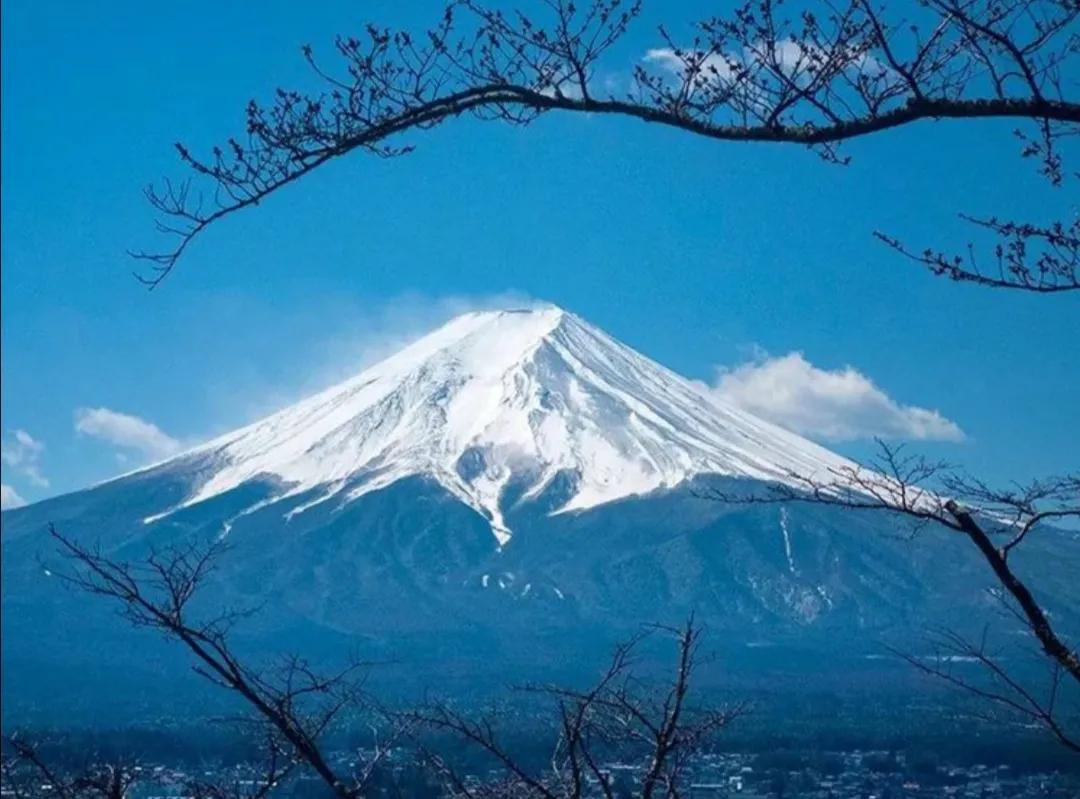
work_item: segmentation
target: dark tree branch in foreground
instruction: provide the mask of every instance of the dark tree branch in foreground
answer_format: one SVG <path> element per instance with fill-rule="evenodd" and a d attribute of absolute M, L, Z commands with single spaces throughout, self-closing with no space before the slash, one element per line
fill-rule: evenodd
<path fill-rule="evenodd" d="M 311 769 L 338 796 L 347 799 L 361 795 L 365 780 L 340 776 L 331 768 L 320 747 L 321 738 L 346 707 L 360 699 L 353 678 L 359 667 L 356 663 L 330 676 L 319 675 L 302 657 L 286 657 L 276 669 L 258 671 L 241 661 L 230 645 L 227 635 L 236 621 L 248 614 L 226 611 L 208 620 L 194 619 L 190 606 L 199 588 L 206 582 L 223 547 L 217 544 L 203 548 L 192 545 L 152 553 L 142 562 L 131 564 L 111 559 L 95 548 L 88 548 L 50 526 L 50 533 L 73 568 L 56 574 L 75 588 L 116 601 L 123 616 L 136 626 L 152 629 L 186 646 L 195 659 L 195 673 L 240 697 L 254 714 L 254 722 L 268 742 L 265 783 L 269 788 L 301 762 Z M 228 796 L 222 786 L 200 786 L 201 796 Z"/>
<path fill-rule="evenodd" d="M 58 799 L 130 799 L 131 790 L 137 783 L 154 782 L 154 776 L 143 773 L 134 761 L 107 759 L 96 760 L 91 756 L 87 765 L 74 770 L 52 765 L 38 747 L 19 735 L 10 735 L 3 739 L 4 758 L 1 764 L 4 790 L 11 792 L 12 799 L 38 799 L 43 796 Z M 250 766 L 236 767 L 234 779 L 211 782 L 194 778 L 184 784 L 184 794 L 195 799 L 263 799 L 274 791 L 298 764 L 272 732 L 265 730 L 264 757 L 254 769 Z"/>
<path fill-rule="evenodd" d="M 371 706 L 349 680 L 355 666 L 329 677 L 320 676 L 300 657 L 287 657 L 276 671 L 257 671 L 238 658 L 227 637 L 235 621 L 247 614 L 226 612 L 208 621 L 196 620 L 191 605 L 211 574 L 223 547 L 188 546 L 153 552 L 137 564 L 115 560 L 50 528 L 50 533 L 72 568 L 53 572 L 71 586 L 118 602 L 122 615 L 137 626 L 149 628 L 185 645 L 195 659 L 195 672 L 241 698 L 254 715 L 239 720 L 264 741 L 265 756 L 258 776 L 231 784 L 189 784 L 188 791 L 198 799 L 263 799 L 299 766 L 312 770 L 336 796 L 349 799 L 362 796 L 385 757 L 407 737 L 415 741 L 425 763 L 453 794 L 492 797 L 509 790 L 508 795 L 579 799 L 590 780 L 610 796 L 609 786 L 601 770 L 600 754 L 626 751 L 640 753 L 646 765 L 641 797 L 675 797 L 688 759 L 744 709 L 704 710 L 688 703 L 692 678 L 699 662 L 702 631 L 691 619 L 681 628 L 655 626 L 617 648 L 607 671 L 591 689 L 583 691 L 552 686 L 535 686 L 524 689 L 550 698 L 556 706 L 559 729 L 548 774 L 535 775 L 502 746 L 490 720 L 472 721 L 443 702 L 405 713 L 378 712 L 388 732 L 381 739 L 376 733 L 371 755 L 361 758 L 348 780 L 334 771 L 323 749 L 324 733 L 346 708 Z M 417 737 L 424 731 L 448 732 L 491 756 L 504 770 L 507 779 L 498 785 L 470 786 L 444 760 L 427 750 Z M 649 635 L 668 635 L 676 642 L 677 659 L 669 687 L 654 691 L 631 672 L 636 647 Z M 14 739 L 15 749 L 45 774 L 49 768 L 32 748 Z M 91 799 L 85 794 L 57 794 L 63 799 Z"/>
<path fill-rule="evenodd" d="M 940 638 L 957 657 L 974 658 L 1006 691 L 1018 695 L 1004 703 L 999 694 L 966 683 L 967 690 L 1015 709 L 1026 708 L 1027 714 L 1039 720 L 1066 746 L 1080 752 L 1080 736 L 1065 734 L 1054 713 L 1061 678 L 1072 684 L 1072 690 L 1080 689 L 1080 654 L 1056 629 L 1027 584 L 1015 571 L 1009 557 L 1031 534 L 1056 532 L 1045 523 L 1080 518 L 1080 475 L 1067 475 L 998 490 L 964 475 L 944 464 L 905 454 L 902 449 L 879 441 L 880 455 L 868 468 L 856 464 L 827 470 L 827 474 L 815 476 L 791 473 L 787 483 L 771 484 L 765 493 L 736 494 L 720 491 L 705 492 L 705 498 L 736 504 L 766 504 L 805 502 L 899 514 L 913 519 L 918 527 L 932 522 L 964 535 L 971 541 L 995 577 L 1018 620 L 1032 633 L 1053 668 L 1051 700 L 1036 703 L 985 649 L 985 642 L 975 645 L 952 633 Z M 910 657 L 924 671 L 937 674 L 953 684 L 962 684 L 962 678 Z"/>
<path fill-rule="evenodd" d="M 1067 749 L 1080 754 L 1080 733 L 1071 730 L 1070 725 L 1076 725 L 1075 708 L 1062 710 L 1062 695 L 1069 689 L 1061 683 L 1064 671 L 1059 663 L 1053 661 L 1045 687 L 1031 688 L 1004 664 L 1003 659 L 990 648 L 987 631 L 975 642 L 953 630 L 941 629 L 929 639 L 934 651 L 930 656 L 917 656 L 891 648 L 891 652 L 923 673 L 987 702 L 989 710 L 984 719 L 993 723 L 1016 721 L 1026 725 L 1034 724 L 1045 728 Z M 965 670 L 971 664 L 978 665 L 987 679 L 983 683 L 972 681 Z"/>
<path fill-rule="evenodd" d="M 159 215 L 158 230 L 176 238 L 166 251 L 134 254 L 150 264 L 140 279 L 154 287 L 169 274 L 192 240 L 217 220 L 248 207 L 334 159 L 358 151 L 391 158 L 412 150 L 398 138 L 465 114 L 521 126 L 552 110 L 631 118 L 722 141 L 794 143 L 809 146 L 830 161 L 846 162 L 836 148 L 845 141 L 928 119 L 1013 119 L 1031 124 L 1021 155 L 1039 160 L 1041 172 L 1055 185 L 1064 179 L 1058 141 L 1080 130 L 1080 102 L 1065 94 L 1067 71 L 1077 68 L 1079 8 L 1074 0 L 927 0 L 907 18 L 890 14 L 885 4 L 859 0 L 809 7 L 789 17 L 779 0 L 762 0 L 739 7 L 729 16 L 698 21 L 686 44 L 663 27 L 658 32 L 665 45 L 631 66 L 606 63 L 604 58 L 640 13 L 640 2 L 547 0 L 544 23 L 523 14 L 491 10 L 472 0 L 453 0 L 438 25 L 421 36 L 369 25 L 363 37 L 339 37 L 335 44 L 339 65 L 326 68 L 306 45 L 302 51 L 323 86 L 314 94 L 278 89 L 273 105 L 247 104 L 245 134 L 201 157 L 179 143 L 177 149 L 194 179 L 147 189 L 147 197 Z M 990 279 L 974 264 L 930 252 L 918 257 L 936 273 L 976 283 L 1042 292 L 1079 288 L 1072 232 L 992 221 L 1009 240 L 1044 244 L 1047 253 L 1030 262 L 1025 251 L 1009 250 L 997 278 Z M 605 89 L 602 77 L 620 74 L 620 89 Z"/>
<path fill-rule="evenodd" d="M 682 627 L 653 626 L 645 633 L 618 646 L 606 671 L 590 689 L 578 690 L 554 686 L 529 686 L 526 690 L 551 700 L 557 709 L 558 729 L 546 773 L 536 773 L 521 763 L 502 741 L 491 719 L 474 720 L 441 702 L 406 714 L 417 726 L 446 733 L 486 754 L 503 771 L 504 779 L 496 784 L 470 786 L 446 761 L 428 751 L 427 760 L 452 794 L 478 799 L 504 796 L 579 799 L 598 790 L 608 799 L 614 796 L 608 775 L 601 766 L 604 752 L 634 752 L 642 759 L 642 777 L 637 793 L 642 798 L 679 796 L 687 762 L 718 732 L 745 711 L 743 704 L 721 710 L 696 708 L 688 702 L 693 675 L 699 659 L 702 630 L 691 619 Z M 677 653 L 674 671 L 667 689 L 652 690 L 634 676 L 632 669 L 635 650 L 648 634 L 663 634 L 675 641 Z"/>
<path fill-rule="evenodd" d="M 72 776 L 60 773 L 51 766 L 34 745 L 16 735 L 5 737 L 3 744 L 6 752 L 1 763 L 4 788 L 12 793 L 13 799 L 35 799 L 41 796 L 49 796 L 58 799 L 127 799 L 128 792 L 138 779 L 134 763 L 120 762 L 94 763 Z"/>
<path fill-rule="evenodd" d="M 263 799 L 269 795 L 300 766 L 301 761 L 290 753 L 290 749 L 280 738 L 273 728 L 263 724 L 261 730 L 264 740 L 263 746 L 264 750 L 260 765 L 254 773 L 246 769 L 230 782 L 193 780 L 186 785 L 186 791 L 192 799 Z"/>
<path fill-rule="evenodd" d="M 1080 216 L 1068 224 L 1057 222 L 1044 226 L 989 219 L 977 219 L 961 214 L 963 219 L 993 234 L 999 241 L 992 249 L 989 265 L 980 264 L 976 247 L 969 245 L 965 255 L 951 254 L 927 249 L 920 253 L 912 252 L 896 238 L 880 232 L 875 232 L 876 237 L 890 247 L 910 259 L 927 267 L 934 275 L 942 275 L 959 282 L 966 282 L 996 288 L 1018 288 L 1043 293 L 1056 293 L 1080 288 Z"/>

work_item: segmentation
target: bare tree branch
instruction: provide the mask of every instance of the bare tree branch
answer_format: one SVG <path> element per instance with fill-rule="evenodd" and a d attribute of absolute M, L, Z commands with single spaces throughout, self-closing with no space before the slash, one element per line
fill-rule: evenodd
<path fill-rule="evenodd" d="M 1008 597 L 1015 603 L 1015 616 L 1025 625 L 1055 669 L 1055 686 L 1060 674 L 1080 688 L 1080 653 L 1062 637 L 1024 579 L 1017 574 L 1009 561 L 1010 555 L 1027 537 L 1050 521 L 1080 517 L 1080 475 L 1066 475 L 997 490 L 944 464 L 905 454 L 902 446 L 895 447 L 879 441 L 879 454 L 869 468 L 854 464 L 833 469 L 821 478 L 792 473 L 785 483 L 773 483 L 763 492 L 740 494 L 717 490 L 698 492 L 705 499 L 738 504 L 767 504 L 807 502 L 860 510 L 876 510 L 912 518 L 918 527 L 932 522 L 968 537 Z M 996 677 L 1015 690 L 1014 684 L 979 647 L 964 652 L 995 671 Z M 1045 726 L 1063 743 L 1073 742 L 1055 721 Z M 1028 696 L 1020 697 L 1032 713 L 1035 705 Z M 953 648 L 960 648 L 961 638 L 948 639 Z M 1007 539 L 999 546 L 994 543 L 995 536 Z M 921 664 L 922 671 L 932 670 Z"/>
<path fill-rule="evenodd" d="M 935 649 L 934 655 L 920 657 L 891 648 L 891 652 L 922 672 L 985 701 L 1010 716 L 1023 722 L 1037 724 L 1045 728 L 1067 749 L 1080 753 L 1080 738 L 1066 727 L 1067 721 L 1059 716 L 1060 679 L 1062 672 L 1061 664 L 1053 663 L 1049 680 L 1041 697 L 1010 672 L 988 648 L 986 631 L 979 641 L 971 641 L 953 630 L 942 630 L 932 639 Z M 982 667 L 981 672 L 988 678 L 988 682 L 979 682 L 964 673 L 962 668 L 972 664 Z M 1002 720 L 994 716 L 994 722 Z"/>
<path fill-rule="evenodd" d="M 247 104 L 245 133 L 201 158 L 180 143 L 175 146 L 193 179 L 148 188 L 145 195 L 159 216 L 158 230 L 175 240 L 166 250 L 132 253 L 150 267 L 138 277 L 153 288 L 170 273 L 193 239 L 220 219 L 251 206 L 336 158 L 359 151 L 390 158 L 410 152 L 412 145 L 395 143 L 400 135 L 423 130 L 464 114 L 521 126 L 550 111 L 562 111 L 632 118 L 720 141 L 792 143 L 811 147 L 827 160 L 846 163 L 836 148 L 841 142 L 929 119 L 1015 119 L 1032 123 L 1036 132 L 1024 136 L 1023 156 L 1036 158 L 1048 180 L 1060 184 L 1063 173 L 1057 142 L 1080 127 L 1080 103 L 1066 95 L 1064 73 L 1076 66 L 1078 9 L 1072 0 L 928 0 L 913 18 L 893 17 L 871 0 L 856 0 L 787 18 L 776 0 L 744 4 L 728 16 L 699 21 L 689 42 L 681 44 L 663 27 L 659 30 L 666 47 L 652 49 L 643 63 L 605 66 L 604 57 L 640 14 L 641 2 L 628 0 L 550 1 L 547 25 L 520 13 L 508 15 L 470 0 L 451 0 L 440 22 L 421 36 L 369 25 L 363 37 L 341 37 L 334 43 L 340 66 L 325 68 L 308 45 L 302 52 L 323 87 L 313 94 L 278 88 L 273 105 Z M 934 272 L 969 282 L 1046 292 L 1076 289 L 1075 230 L 1058 224 L 1043 228 L 988 220 L 984 225 L 1014 243 L 1001 253 L 1001 275 L 996 279 L 971 266 L 932 252 L 916 257 Z M 595 84 L 601 69 L 628 74 L 629 90 L 606 90 Z M 1044 254 L 1031 262 L 1014 244 L 1028 240 L 1045 244 Z M 895 239 L 879 234 L 892 247 L 907 252 Z"/>
<path fill-rule="evenodd" d="M 94 762 L 72 775 L 62 774 L 52 767 L 33 744 L 17 735 L 4 737 L 5 748 L 11 753 L 4 758 L 2 766 L 5 787 L 12 791 L 16 799 L 46 795 L 63 799 L 127 799 L 128 793 L 137 780 L 136 763 L 117 760 Z M 32 785 L 26 785 L 26 781 L 17 772 L 19 765 L 28 770 Z"/>
<path fill-rule="evenodd" d="M 495 784 L 470 787 L 442 759 L 437 761 L 449 789 L 469 797 L 532 796 L 548 799 L 579 799 L 594 788 L 609 799 L 614 796 L 602 765 L 602 753 L 616 750 L 640 753 L 643 769 L 639 795 L 644 799 L 660 795 L 677 796 L 689 758 L 729 723 L 747 710 L 743 704 L 721 710 L 692 707 L 687 701 L 699 655 L 702 630 L 691 617 L 684 626 L 676 628 L 654 625 L 638 636 L 617 646 L 606 670 L 591 688 L 581 690 L 550 685 L 530 685 L 521 689 L 553 701 L 559 726 L 546 774 L 536 774 L 528 768 L 502 742 L 490 717 L 473 720 L 442 702 L 407 714 L 419 726 L 447 733 L 489 755 L 502 769 L 506 779 Z M 635 678 L 632 670 L 634 652 L 647 635 L 669 635 L 678 650 L 672 682 L 666 690 L 650 691 Z"/>
<path fill-rule="evenodd" d="M 1039 293 L 1057 293 L 1080 289 L 1080 217 L 1068 224 L 1056 222 L 1044 226 L 991 219 L 978 219 L 962 214 L 963 219 L 996 235 L 1000 241 L 992 248 L 993 256 L 990 268 L 980 266 L 975 245 L 969 245 L 966 255 L 952 255 L 929 249 L 917 253 L 909 250 L 897 239 L 881 232 L 875 232 L 875 236 L 886 245 L 912 260 L 925 266 L 935 275 L 942 275 L 958 282 L 967 282 L 988 287 L 1019 289 Z"/>
<path fill-rule="evenodd" d="M 234 622 L 247 614 L 228 610 L 209 620 L 194 620 L 190 611 L 191 601 L 211 573 L 224 548 L 218 543 L 205 547 L 187 545 L 153 552 L 142 562 L 133 564 L 117 561 L 66 536 L 50 525 L 49 531 L 72 569 L 53 573 L 75 588 L 116 601 L 122 615 L 135 625 L 155 630 L 185 645 L 197 661 L 193 670 L 209 681 L 239 696 L 255 714 L 267 737 L 268 763 L 265 784 L 275 783 L 297 763 L 305 763 L 339 798 L 350 799 L 363 793 L 363 780 L 347 780 L 334 772 L 321 749 L 319 740 L 346 707 L 359 697 L 353 679 L 361 664 L 353 663 L 329 676 L 318 674 L 304 658 L 287 656 L 276 669 L 260 673 L 242 662 L 229 645 L 228 634 Z M 223 787 L 202 786 L 209 796 Z"/>

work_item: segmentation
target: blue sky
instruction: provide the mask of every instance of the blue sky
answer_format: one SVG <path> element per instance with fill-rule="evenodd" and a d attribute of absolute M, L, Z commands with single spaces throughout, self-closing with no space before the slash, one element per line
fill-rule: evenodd
<path fill-rule="evenodd" d="M 37 3 L 13 0 L 3 7 L 2 417 L 5 453 L 2 481 L 29 501 L 72 490 L 248 421 L 358 369 L 372 358 L 460 310 L 543 299 L 568 308 L 677 371 L 713 384 L 719 367 L 734 369 L 721 388 L 753 409 L 778 415 L 845 453 L 861 455 L 873 430 L 900 434 L 921 417 L 908 406 L 934 412 L 921 450 L 965 464 L 990 480 L 1018 479 L 1075 467 L 1080 370 L 1074 357 L 1080 322 L 1076 298 L 1024 296 L 950 284 L 926 275 L 875 243 L 870 232 L 881 228 L 919 245 L 963 245 L 968 232 L 955 213 L 1025 215 L 1038 221 L 1069 213 L 1068 190 L 1050 190 L 1021 158 L 1009 124 L 928 123 L 854 143 L 849 168 L 831 167 L 799 148 L 715 143 L 630 121 L 552 116 L 524 129 L 463 120 L 408 138 L 418 151 L 398 160 L 349 157 L 204 235 L 162 288 L 150 295 L 133 280 L 125 248 L 153 245 L 151 218 L 140 188 L 161 175 L 182 175 L 171 142 L 205 146 L 240 130 L 243 104 L 280 86 L 312 85 L 298 49 L 306 41 L 327 52 L 334 33 L 360 30 L 366 19 L 420 26 L 438 14 L 439 3 L 339 2 L 258 4 Z M 654 16 L 640 21 L 612 58 L 627 69 L 658 41 Z M 665 19 L 676 22 L 700 16 L 700 4 L 663 3 Z M 801 402 L 781 408 L 774 387 L 786 379 Z M 837 412 L 855 408 L 853 430 L 836 427 Z"/>

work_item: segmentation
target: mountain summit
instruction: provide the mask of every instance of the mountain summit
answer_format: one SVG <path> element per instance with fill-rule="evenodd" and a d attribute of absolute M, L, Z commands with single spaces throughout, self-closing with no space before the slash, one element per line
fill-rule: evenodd
<path fill-rule="evenodd" d="M 179 458 L 205 460 L 203 481 L 179 507 L 187 507 L 227 492 L 255 477 L 274 477 L 282 488 L 262 504 L 317 490 L 305 503 L 290 510 L 292 515 L 329 500 L 348 501 L 411 476 L 428 476 L 485 517 L 501 544 L 511 536 L 501 508 L 503 495 L 512 484 L 519 499 L 531 499 L 560 481 L 563 497 L 555 512 L 586 509 L 617 499 L 673 487 L 701 473 L 782 481 L 791 471 L 813 475 L 846 461 L 813 443 L 709 397 L 691 383 L 564 310 L 550 306 L 536 310 L 510 310 L 464 314 L 351 379 L 247 427 L 221 437 Z"/>

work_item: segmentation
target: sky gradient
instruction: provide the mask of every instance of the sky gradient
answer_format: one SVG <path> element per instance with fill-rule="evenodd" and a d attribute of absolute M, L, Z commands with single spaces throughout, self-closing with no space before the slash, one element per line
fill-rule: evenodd
<path fill-rule="evenodd" d="M 1069 189 L 1052 190 L 1022 158 L 1008 123 L 925 123 L 852 143 L 850 167 L 833 167 L 795 146 L 722 144 L 627 120 L 550 116 L 525 129 L 464 119 L 406 138 L 418 151 L 402 159 L 345 158 L 206 233 L 161 288 L 150 294 L 134 280 L 126 249 L 153 246 L 152 216 L 140 188 L 161 175 L 183 175 L 171 144 L 179 139 L 199 149 L 241 130 L 244 102 L 281 86 L 313 86 L 299 51 L 304 42 L 328 52 L 335 33 L 360 30 L 367 19 L 419 27 L 438 16 L 439 3 L 318 3 L 296 15 L 294 4 L 45 4 L 14 0 L 3 7 L 2 416 L 5 484 L 29 501 L 79 488 L 247 422 L 347 375 L 459 311 L 547 300 L 571 310 L 669 367 L 759 405 L 845 454 L 863 455 L 868 431 L 905 432 L 913 409 L 938 413 L 920 450 L 963 464 L 990 480 L 1023 479 L 1077 467 L 1075 423 L 1080 397 L 1080 311 L 1074 296 L 1038 297 L 953 284 L 931 277 L 874 242 L 872 230 L 885 230 L 920 246 L 961 247 L 970 237 L 957 212 L 1048 220 L 1071 212 Z M 627 70 L 657 44 L 657 12 L 673 23 L 702 16 L 702 3 L 654 3 L 612 57 Z M 780 407 L 784 380 L 803 388 L 795 407 Z M 863 413 L 845 430 L 835 427 L 837 406 Z"/>

